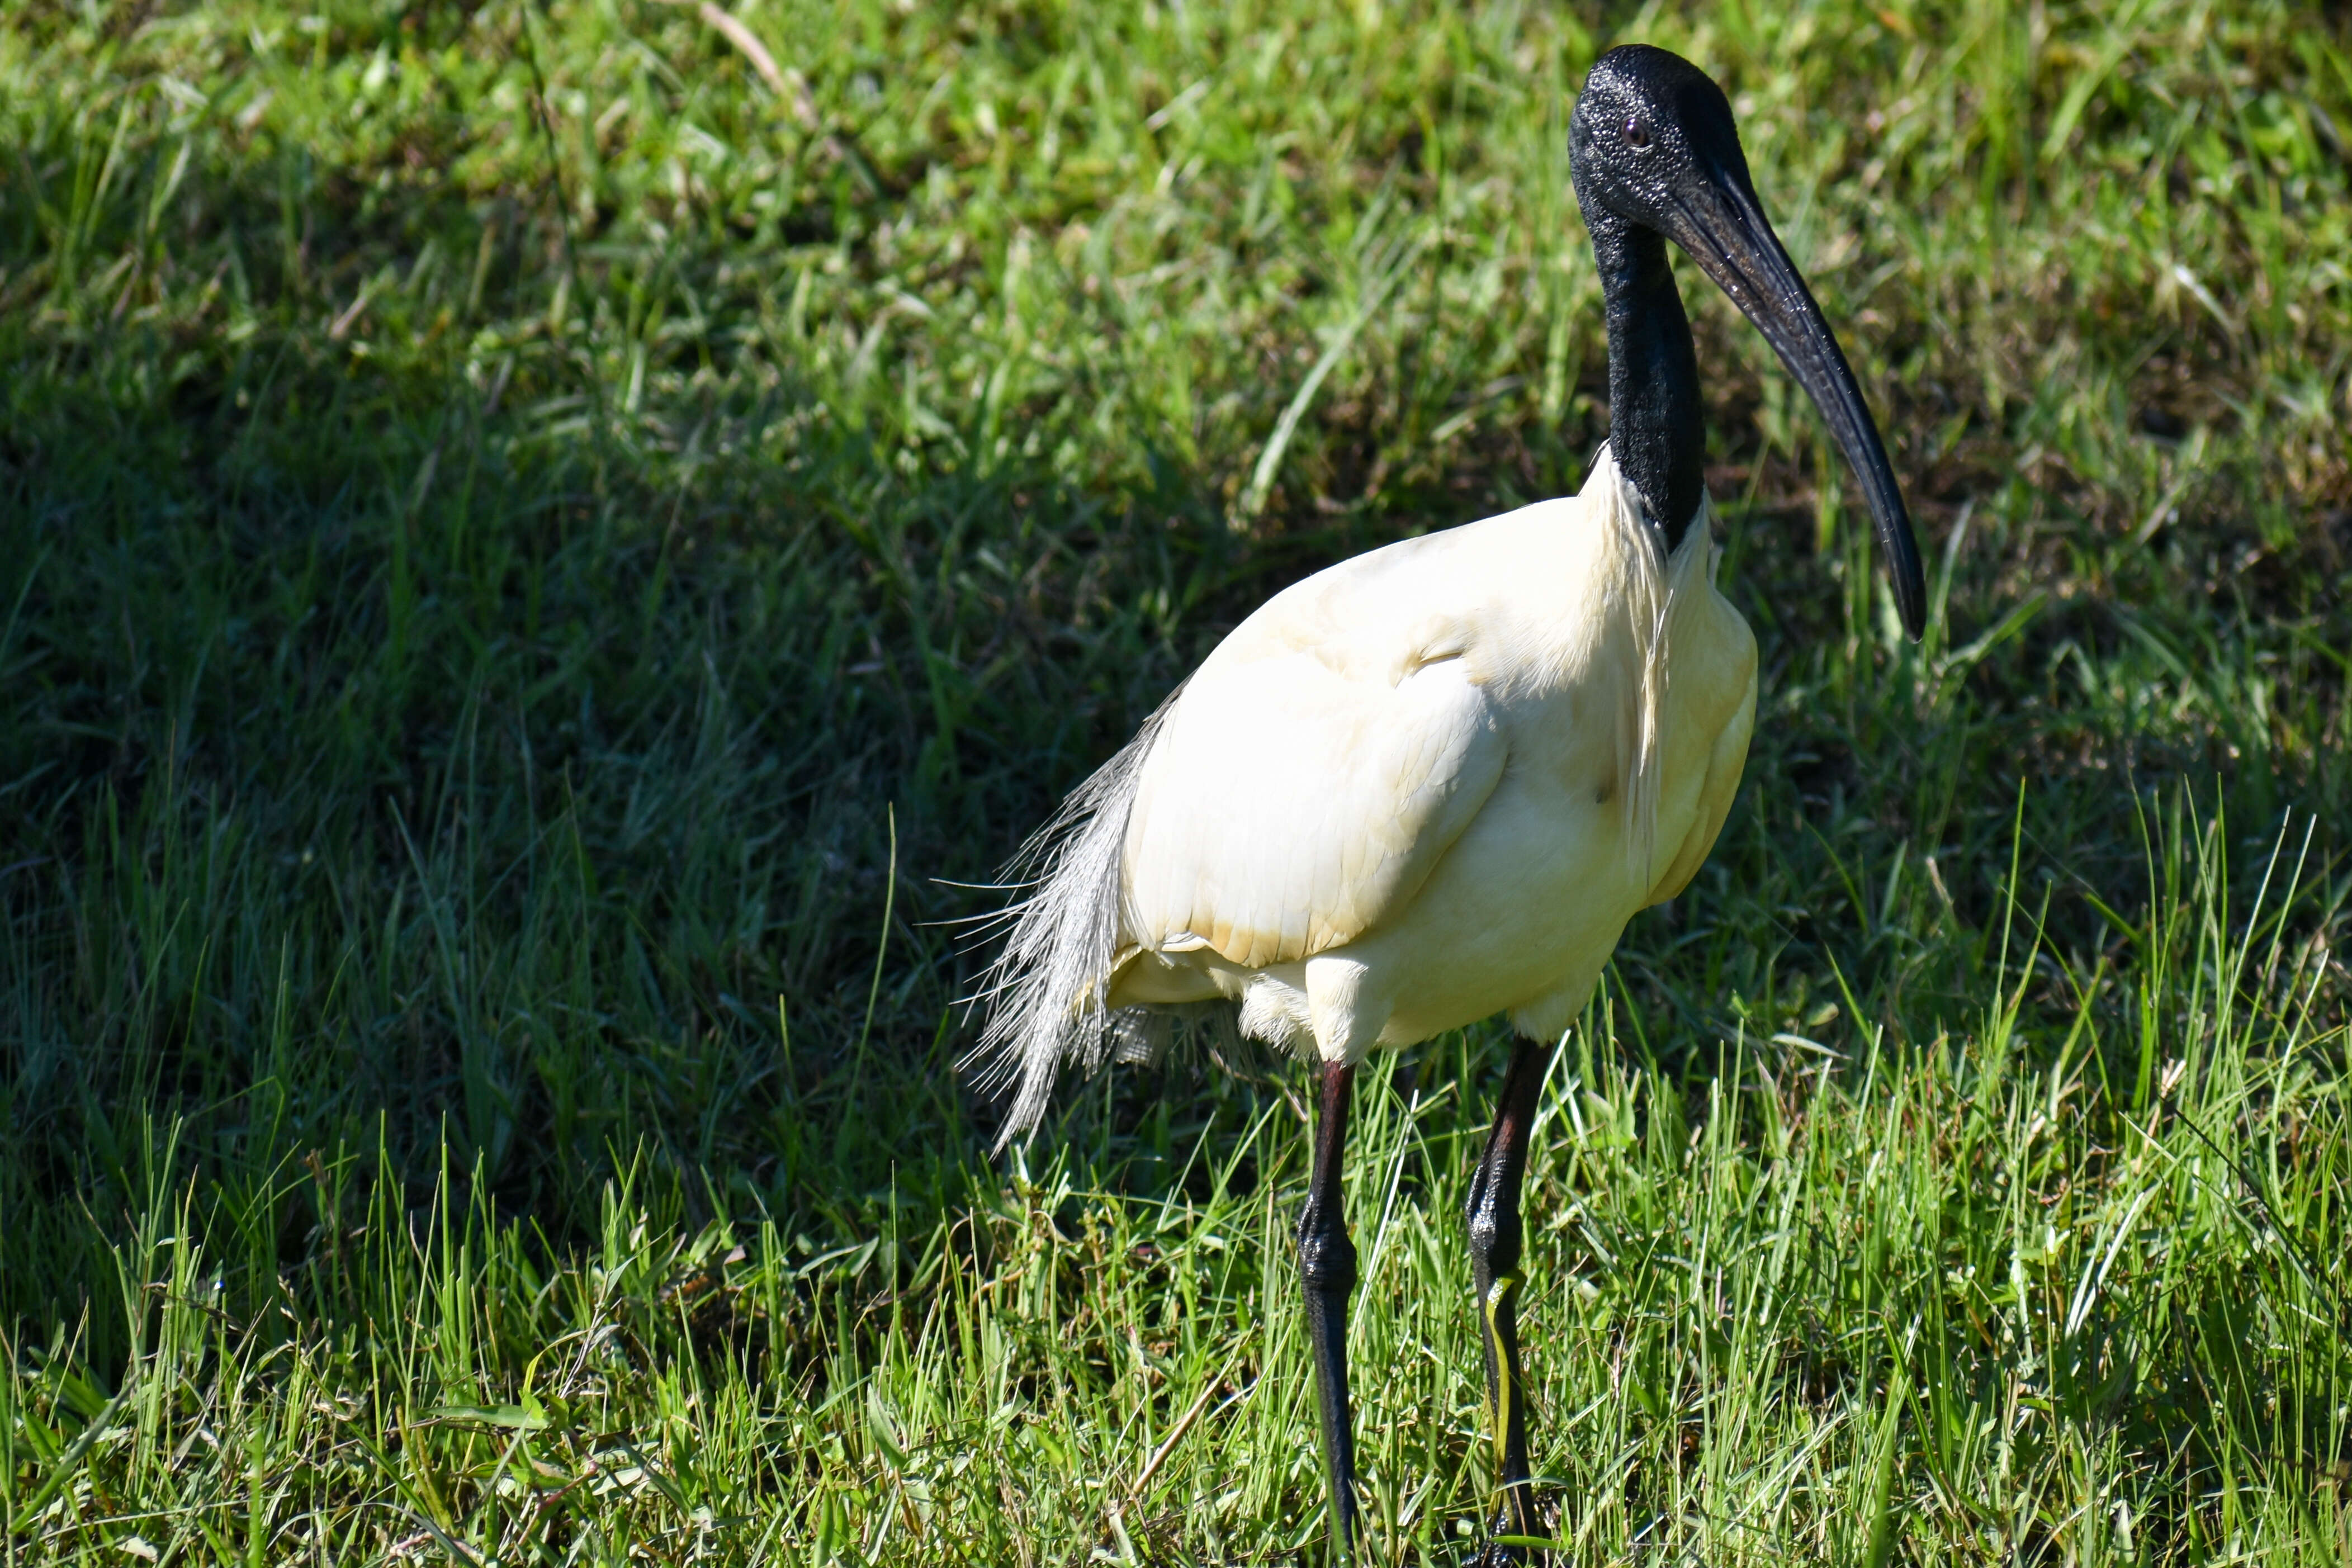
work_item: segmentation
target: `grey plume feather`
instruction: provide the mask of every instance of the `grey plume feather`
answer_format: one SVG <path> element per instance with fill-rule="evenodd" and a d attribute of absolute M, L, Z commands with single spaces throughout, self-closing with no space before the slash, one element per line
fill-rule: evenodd
<path fill-rule="evenodd" d="M 1036 1125 L 1062 1062 L 1075 1059 L 1092 1071 L 1114 1048 L 1132 1053 L 1142 1040 L 1141 1009 L 1112 1013 L 1105 1003 L 1108 982 L 1122 955 L 1124 841 L 1142 770 L 1160 727 L 1181 689 L 1180 685 L 1120 750 L 1066 799 L 1051 819 L 1021 847 L 1005 871 L 1004 881 L 1028 890 L 1000 915 L 1011 926 L 974 1001 L 985 1001 L 988 1012 L 979 1041 L 964 1061 L 984 1092 L 1011 1091 L 1011 1102 L 997 1148 Z"/>

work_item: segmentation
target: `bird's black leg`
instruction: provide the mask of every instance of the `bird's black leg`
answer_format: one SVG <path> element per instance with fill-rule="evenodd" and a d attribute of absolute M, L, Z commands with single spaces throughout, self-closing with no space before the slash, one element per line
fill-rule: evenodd
<path fill-rule="evenodd" d="M 1515 1044 L 1489 1136 L 1471 1185 L 1466 1218 L 1484 1348 L 1487 1410 L 1494 1430 L 1496 1482 L 1502 1500 L 1489 1531 L 1496 1535 L 1542 1535 L 1528 1471 L 1525 1407 L 1516 1316 L 1522 1244 L 1520 1196 L 1538 1099 L 1550 1060 L 1552 1049 L 1522 1040 Z M 1517 1548 L 1491 1546 L 1486 1562 L 1519 1562 L 1522 1554 Z"/>
<path fill-rule="evenodd" d="M 1328 1062 L 1322 1067 L 1320 1106 L 1315 1142 L 1311 1181 L 1299 1230 L 1299 1260 L 1310 1348 L 1316 1367 L 1321 1430 L 1330 1503 L 1332 1538 L 1340 1559 L 1352 1562 L 1356 1527 L 1355 1473 L 1346 1356 L 1348 1300 L 1357 1280 L 1357 1253 L 1345 1228 L 1342 1174 L 1353 1066 Z"/>

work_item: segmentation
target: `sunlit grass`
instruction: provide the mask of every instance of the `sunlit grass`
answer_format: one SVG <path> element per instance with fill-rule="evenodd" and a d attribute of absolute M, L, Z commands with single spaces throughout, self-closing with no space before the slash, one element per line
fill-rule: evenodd
<path fill-rule="evenodd" d="M 2352 636 L 2352 79 L 2341 23 L 2284 3 L 1660 8 L 740 5 L 735 40 L 692 5 L 34 4 L 0 16 L 0 1492 L 10 1562 L 1243 1562 L 1318 1552 L 1322 1500 L 1287 1242 L 1304 1170 L 1295 1084 L 1174 1066 L 1067 1086 L 1046 1137 L 992 1165 L 988 1113 L 954 1080 L 963 959 L 938 928 L 1045 810 L 1265 592 L 1347 551 L 1574 486 L 1605 426 L 1597 294 L 1559 141 L 1568 97 L 1599 47 L 1638 35 L 1692 54 L 1731 89 L 1764 198 L 1855 357 L 1920 521 L 1938 615 L 1918 649 L 1899 643 L 1814 417 L 1728 306 L 1695 284 L 1731 592 L 1764 648 L 1763 717 L 1740 806 L 1688 894 L 1639 921 L 1548 1085 L 1528 1205 L 1536 1456 L 1579 1562 L 2352 1562 L 2344 841 Z M 1459 1203 L 1502 1057 L 1488 1029 L 1408 1051 L 1360 1087 L 1349 1204 L 1367 1269 L 1353 1329 L 1370 1525 L 1381 1561 L 1458 1561 L 1484 1509 L 1486 1458 Z"/>
<path fill-rule="evenodd" d="M 2294 842 L 2267 862 L 2262 902 L 2228 905 L 2221 833 L 2175 805 L 2155 834 L 2152 866 L 2179 879 L 2127 929 L 2128 986 L 2053 961 L 2024 909 L 1988 931 L 1939 935 L 1987 949 L 1988 1000 L 1951 1033 L 1900 1044 L 1871 1028 L 1842 1050 L 1791 1032 L 1708 1043 L 1698 1071 L 1662 1067 L 1627 1002 L 1598 1002 L 1554 1070 L 1538 1134 L 1528 1311 L 1540 1470 L 1560 1486 L 1559 1533 L 1594 1561 L 1689 1551 L 1706 1562 L 2014 1560 L 2336 1562 L 2352 1359 L 2340 1256 L 2347 1148 L 2341 1023 L 2323 1017 L 2328 963 Z M 370 1149 L 281 1174 L 320 1222 L 266 1309 L 231 1282 L 198 1199 L 173 1184 L 170 1134 L 153 1127 L 142 1201 L 106 1259 L 110 1313 L 142 1325 L 139 1345 L 96 1380 L 73 1322 L 31 1319 L 7 1387 L 20 1545 L 34 1554 L 129 1538 L 198 1558 L 341 1561 L 390 1547 L 513 1563 L 548 1556 L 1058 1563 L 1108 1543 L 1121 1555 L 1248 1559 L 1314 1541 L 1321 1526 L 1309 1385 L 1285 1255 L 1302 1117 L 1280 1094 L 1192 1092 L 1206 1121 L 1158 1105 L 997 1173 L 970 1165 L 933 1206 L 877 1205 L 870 1231 L 815 1238 L 771 1215 L 698 1219 L 685 1194 L 625 1169 L 569 1247 L 500 1219 L 459 1172 L 411 1197 Z M 1367 1265 L 1353 1333 L 1364 1469 L 1379 1561 L 1442 1556 L 1478 1516 L 1485 1472 L 1459 1207 L 1497 1041 L 1442 1040 L 1362 1090 L 1349 1205 Z M 1930 940 L 1938 915 L 1917 900 L 1897 928 Z"/>

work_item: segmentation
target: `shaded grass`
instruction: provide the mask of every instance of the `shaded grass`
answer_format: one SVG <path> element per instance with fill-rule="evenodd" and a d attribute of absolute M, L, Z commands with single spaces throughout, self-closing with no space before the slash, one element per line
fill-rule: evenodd
<path fill-rule="evenodd" d="M 1733 592 L 1766 652 L 1766 707 L 1740 807 L 1690 895 L 1641 921 L 1548 1092 L 1531 1295 L 1539 1452 L 1585 1557 L 2340 1561 L 2345 1323 L 2322 1279 L 2345 1247 L 2343 850 L 2351 502 L 2345 39 L 2315 11 L 2274 5 L 1664 11 L 745 8 L 777 79 L 687 6 L 285 7 L 258 4 L 15 7 L 0 31 L 1 833 L 0 1290 L 11 1553 L 293 1557 L 1255 1558 L 1315 1538 L 1318 1500 L 1286 1262 L 1298 1120 L 1280 1080 L 1128 1076 L 1070 1091 L 1055 1136 L 1001 1172 L 952 1074 L 958 961 L 929 921 L 972 906 L 929 877 L 979 878 L 1249 605 L 1339 553 L 1575 486 L 1604 422 L 1596 287 L 1567 193 L 1559 116 L 1593 51 L 1630 31 L 1685 49 L 1731 89 L 1764 194 L 1871 386 L 1941 574 L 1930 642 L 1899 645 L 1813 420 L 1724 303 L 1695 287 Z M 1364 1095 L 1350 1209 L 1367 1254 L 1360 1418 L 1381 1540 L 1427 1559 L 1477 1511 L 1484 1464 L 1455 1209 L 1498 1045 L 1478 1030 L 1423 1047 Z"/>

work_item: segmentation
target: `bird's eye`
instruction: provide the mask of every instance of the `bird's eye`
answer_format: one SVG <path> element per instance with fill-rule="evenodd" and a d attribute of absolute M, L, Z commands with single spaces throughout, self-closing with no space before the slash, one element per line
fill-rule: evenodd
<path fill-rule="evenodd" d="M 1644 121 L 1637 117 L 1628 119 L 1623 131 L 1626 143 L 1637 150 L 1645 149 L 1651 144 L 1652 137 L 1650 130 Z"/>

